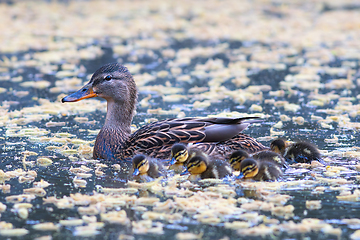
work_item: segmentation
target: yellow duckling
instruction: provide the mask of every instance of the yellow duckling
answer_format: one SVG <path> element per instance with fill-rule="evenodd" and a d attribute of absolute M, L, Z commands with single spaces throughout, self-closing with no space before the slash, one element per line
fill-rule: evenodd
<path fill-rule="evenodd" d="M 323 160 L 321 159 L 321 155 L 317 147 L 311 143 L 303 141 L 296 142 L 292 144 L 285 148 L 286 144 L 285 144 L 284 140 L 278 139 L 274 140 L 271 144 L 271 148 L 274 149 L 278 149 L 282 152 L 284 152 L 284 157 L 287 161 L 291 163 L 295 162 L 300 163 L 311 163 L 311 161 L 316 160 L 324 164 L 325 164 Z"/>
<path fill-rule="evenodd" d="M 280 167 L 287 168 L 288 166 L 285 161 L 285 160 L 281 155 L 269 150 L 265 150 L 265 151 L 258 152 L 251 155 L 252 158 L 259 161 L 271 161 L 279 165 Z M 240 171 L 240 165 L 242 161 L 248 158 L 250 158 L 250 155 L 245 151 L 241 150 L 237 150 L 230 155 L 229 162 L 231 166 L 234 171 Z"/>
<path fill-rule="evenodd" d="M 242 161 L 241 160 L 240 169 L 240 173 L 238 177 L 236 178 L 252 179 L 258 181 L 267 181 L 271 180 L 273 181 L 277 180 L 282 177 L 283 173 L 282 169 L 275 162 L 271 161 L 256 161 L 255 159 L 249 158 Z"/>
<path fill-rule="evenodd" d="M 156 159 L 148 157 L 142 154 L 137 154 L 139 155 L 135 155 L 132 159 L 133 166 L 132 170 L 132 175 L 136 181 L 143 182 L 153 181 L 154 179 L 164 175 L 166 174 L 165 169 L 162 164 L 161 162 Z"/>
<path fill-rule="evenodd" d="M 187 173 L 191 173 L 190 179 L 193 180 L 212 178 L 221 179 L 227 176 L 231 176 L 232 174 L 232 170 L 230 166 L 226 161 L 215 159 L 210 159 L 204 154 L 196 154 L 190 158 L 186 164 L 187 170 L 182 173 L 182 175 Z"/>
<path fill-rule="evenodd" d="M 235 151 L 230 155 L 229 162 L 231 166 L 234 171 L 240 171 L 240 165 L 242 161 L 248 158 L 249 158 L 249 154 L 245 151 L 241 150 L 236 150 L 238 151 Z"/>
<path fill-rule="evenodd" d="M 208 156 L 203 152 L 195 148 L 188 147 L 181 143 L 177 143 L 172 146 L 171 151 L 169 167 L 169 169 L 174 170 L 175 173 L 179 173 L 183 172 L 187 162 L 189 158 L 190 158 L 196 155 L 204 155 L 202 156 L 206 157 Z"/>

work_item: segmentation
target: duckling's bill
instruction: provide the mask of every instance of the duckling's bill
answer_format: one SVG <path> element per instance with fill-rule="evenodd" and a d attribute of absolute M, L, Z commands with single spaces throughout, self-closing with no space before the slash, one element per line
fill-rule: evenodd
<path fill-rule="evenodd" d="M 237 175 L 236 179 L 240 179 L 244 178 L 244 176 L 243 172 L 240 172 L 238 176 Z"/>
<path fill-rule="evenodd" d="M 174 157 L 170 160 L 169 165 L 170 166 L 176 163 L 177 161 L 175 157 Z"/>
<path fill-rule="evenodd" d="M 191 173 L 187 170 L 189 169 L 187 169 L 180 173 L 181 176 L 186 175 Z"/>
<path fill-rule="evenodd" d="M 135 169 L 134 170 L 134 171 L 132 175 L 135 176 L 139 175 L 140 173 L 139 169 L 137 168 Z"/>

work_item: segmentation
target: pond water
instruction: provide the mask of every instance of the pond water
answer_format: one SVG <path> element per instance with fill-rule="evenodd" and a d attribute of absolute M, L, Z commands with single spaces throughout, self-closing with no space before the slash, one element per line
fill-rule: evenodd
<path fill-rule="evenodd" d="M 360 148 L 359 144 L 360 82 L 359 62 L 360 54 L 360 23 L 358 7 L 350 2 L 321 1 L 317 3 L 297 1 L 290 2 L 266 1 L 244 2 L 241 6 L 235 1 L 222 2 L 216 1 L 190 3 L 144 2 L 70 2 L 63 3 L 0 3 L 3 33 L 0 51 L 0 139 L 2 192 L 0 196 L 1 207 L 0 230 L 1 239 L 16 233 L 6 233 L 6 223 L 11 223 L 14 228 L 26 229 L 22 238 L 63 239 L 167 239 L 171 238 L 186 239 L 181 233 L 192 233 L 191 239 L 256 239 L 260 236 L 267 239 L 357 239 L 360 235 L 353 232 L 360 228 L 360 209 L 358 188 Z M 92 147 L 98 131 L 104 123 L 107 103 L 101 99 L 88 99 L 75 103 L 61 104 L 60 98 L 75 91 L 88 81 L 92 73 L 105 63 L 120 61 L 131 70 L 139 89 L 137 112 L 133 122 L 135 130 L 150 121 L 176 117 L 239 116 L 260 116 L 264 122 L 249 126 L 244 132 L 268 146 L 271 140 L 280 137 L 290 141 L 305 140 L 317 145 L 327 166 L 307 165 L 294 165 L 286 171 L 284 180 L 278 183 L 244 183 L 233 179 L 216 182 L 191 184 L 177 176 L 146 186 L 128 185 L 128 172 L 121 162 L 110 162 L 92 159 Z M 195 214 L 179 200 L 185 197 L 191 201 L 203 203 Z M 322 201 L 319 210 L 306 206 L 306 200 Z M 42 179 L 51 184 L 38 191 L 32 187 Z M 241 213 L 223 213 L 216 210 L 228 205 Z M 167 201 L 173 205 L 169 211 L 156 210 L 159 205 Z M 60 220 L 81 219 L 82 223 L 69 226 Z M 155 198 L 155 204 L 141 203 L 141 198 Z M 149 212 L 159 213 L 151 222 L 145 221 L 151 216 Z M 111 218 L 104 214 L 109 212 L 121 214 Z M 282 210 L 283 206 L 294 206 L 289 212 Z M 37 224 L 55 223 L 47 228 Z M 117 12 L 122 6 L 126 6 L 126 11 Z M 266 211 L 265 203 L 272 205 Z M 31 193 L 23 195 L 29 188 Z M 120 193 L 113 189 L 124 189 Z M 27 202 L 32 205 L 18 205 Z M 214 222 L 209 220 L 214 215 Z"/>

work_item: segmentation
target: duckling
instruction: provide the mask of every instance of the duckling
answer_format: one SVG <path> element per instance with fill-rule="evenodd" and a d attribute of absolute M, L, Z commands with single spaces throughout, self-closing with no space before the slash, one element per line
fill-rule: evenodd
<path fill-rule="evenodd" d="M 139 155 L 135 155 L 132 159 L 133 167 L 132 175 L 136 181 L 143 182 L 153 181 L 154 179 L 164 175 L 166 174 L 165 168 L 163 166 L 161 162 L 156 159 L 148 157 L 142 154 L 137 154 Z"/>
<path fill-rule="evenodd" d="M 287 168 L 288 166 L 286 163 L 284 158 L 280 155 L 274 152 L 269 150 L 265 150 L 257 153 L 254 153 L 251 157 L 259 161 L 271 161 L 279 165 L 280 167 Z M 241 150 L 237 150 L 231 154 L 229 161 L 231 166 L 234 171 L 240 171 L 240 165 L 242 161 L 250 157 L 250 155 L 245 151 Z"/>
<path fill-rule="evenodd" d="M 279 138 L 274 140 L 270 143 L 270 149 L 276 153 L 281 154 L 283 156 L 285 152 L 286 147 L 286 143 L 283 139 Z"/>
<path fill-rule="evenodd" d="M 321 159 L 321 155 L 317 147 L 309 142 L 305 142 L 301 141 L 303 142 L 297 142 L 292 144 L 287 148 L 285 153 L 284 158 L 290 162 L 305 163 L 311 163 L 311 161 L 316 160 L 322 163 L 325 163 Z"/>
<path fill-rule="evenodd" d="M 324 162 L 321 158 L 321 154 L 316 146 L 308 142 L 302 141 L 296 142 L 287 147 L 285 147 L 286 145 L 285 141 L 281 139 L 276 139 L 278 140 L 274 140 L 271 144 L 271 149 L 279 149 L 279 151 L 284 153 L 283 154 L 284 158 L 289 162 L 306 163 L 311 163 L 311 161 L 316 160 L 324 164 Z"/>
<path fill-rule="evenodd" d="M 183 172 L 188 160 L 193 156 L 197 155 L 201 155 L 205 157 L 208 157 L 205 153 L 200 150 L 193 147 L 188 147 L 181 143 L 177 143 L 172 146 L 170 158 L 171 160 L 169 164 L 169 169 L 174 170 L 175 173 L 179 173 Z"/>
<path fill-rule="evenodd" d="M 271 161 L 275 163 L 279 166 L 283 168 L 288 168 L 288 166 L 284 158 L 279 154 L 273 151 L 268 150 L 264 150 L 256 153 L 252 155 L 253 158 L 257 160 L 264 161 Z"/>
<path fill-rule="evenodd" d="M 273 180 L 273 181 L 277 180 L 282 177 L 283 173 L 282 169 L 275 163 L 276 162 L 263 160 L 264 161 L 257 161 L 253 158 L 249 158 L 242 161 L 241 162 L 240 167 L 241 171 L 238 177 L 237 178 L 252 179 L 258 181 L 264 181 Z"/>
<path fill-rule="evenodd" d="M 212 178 L 221 179 L 227 176 L 231 176 L 232 174 L 232 170 L 229 164 L 225 161 L 217 159 L 209 159 L 207 155 L 203 154 L 197 155 L 199 154 L 196 154 L 190 158 L 186 164 L 187 170 L 182 173 L 183 174 L 187 173 L 188 171 L 191 175 L 189 179 L 194 180 Z"/>
<path fill-rule="evenodd" d="M 248 158 L 249 158 L 249 154 L 246 151 L 242 150 L 239 150 L 235 151 L 230 155 L 229 162 L 231 166 L 234 171 L 240 171 L 240 165 L 242 161 Z"/>

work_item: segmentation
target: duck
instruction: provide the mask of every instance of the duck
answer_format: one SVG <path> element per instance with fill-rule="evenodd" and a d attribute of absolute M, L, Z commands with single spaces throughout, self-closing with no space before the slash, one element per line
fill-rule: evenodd
<path fill-rule="evenodd" d="M 270 143 L 270 149 L 275 152 L 279 154 L 284 155 L 286 147 L 286 143 L 284 139 L 279 138 L 274 140 Z"/>
<path fill-rule="evenodd" d="M 311 163 L 311 161 L 318 161 L 326 165 L 322 159 L 321 156 L 320 152 L 317 147 L 313 144 L 309 142 L 305 141 L 299 141 L 291 144 L 287 147 L 285 148 L 286 145 L 284 140 L 282 140 L 276 139 L 278 140 L 274 140 L 271 144 L 271 148 L 275 149 L 279 149 L 284 154 L 284 158 L 289 162 L 292 163 L 296 162 L 297 163 Z"/>
<path fill-rule="evenodd" d="M 141 182 L 146 182 L 153 181 L 153 180 L 162 176 L 166 176 L 166 171 L 162 163 L 156 159 L 152 158 L 149 157 L 143 154 L 138 154 L 134 156 L 133 155 L 132 162 L 133 166 L 132 168 L 131 175 L 136 181 Z"/>
<path fill-rule="evenodd" d="M 251 155 L 251 159 L 252 158 L 259 161 L 269 161 L 273 162 L 282 168 L 288 168 L 288 166 L 285 160 L 281 155 L 270 150 L 262 150 L 264 151 L 257 152 Z M 231 166 L 234 171 L 240 171 L 240 165 L 243 160 L 250 158 L 250 156 L 246 151 L 242 150 L 237 150 L 232 153 L 229 158 L 229 162 Z"/>
<path fill-rule="evenodd" d="M 196 180 L 212 178 L 215 179 L 221 179 L 232 175 L 232 171 L 231 167 L 228 162 L 219 159 L 209 158 L 209 156 L 205 154 L 195 154 L 189 158 L 186 164 L 187 169 L 180 175 L 184 175 L 188 173 L 192 175 L 188 178 L 191 180 Z"/>
<path fill-rule="evenodd" d="M 229 118 L 218 117 L 208 118 L 195 118 L 191 117 L 176 119 L 167 119 L 154 122 L 146 125 L 131 133 L 131 125 L 135 112 L 138 94 L 136 84 L 132 75 L 127 68 L 119 63 L 109 63 L 99 68 L 92 76 L 89 82 L 76 92 L 64 97 L 61 102 L 76 102 L 85 99 L 96 97 L 104 98 L 107 102 L 107 111 L 105 122 L 96 138 L 93 151 L 93 158 L 114 161 L 125 161 L 137 154 L 144 154 L 150 157 L 161 159 L 167 159 L 170 153 L 172 145 L 177 142 L 188 143 L 196 143 L 201 144 L 202 149 L 208 149 L 207 153 L 211 155 L 218 152 L 221 153 L 230 151 L 237 147 L 244 148 L 253 153 L 267 148 L 255 139 L 241 132 L 251 124 L 260 121 L 257 117 Z"/>
<path fill-rule="evenodd" d="M 206 153 L 201 149 L 197 147 L 202 145 L 197 144 L 188 146 L 182 143 L 175 143 L 171 148 L 169 167 L 170 170 L 174 170 L 175 173 L 181 173 L 186 167 L 188 160 L 192 157 L 196 155 L 201 155 L 205 158 L 207 158 L 208 157 Z M 212 155 L 212 157 L 216 157 L 214 156 L 220 157 L 220 155 Z"/>
<path fill-rule="evenodd" d="M 234 171 L 240 171 L 240 165 L 242 161 L 250 157 L 248 153 L 246 151 L 242 150 L 235 150 L 230 156 L 228 161 Z"/>
<path fill-rule="evenodd" d="M 181 143 L 175 143 L 171 148 L 170 160 L 169 165 L 169 169 L 174 171 L 175 173 L 179 173 L 183 172 L 187 161 L 189 157 L 189 152 L 188 147 Z"/>
<path fill-rule="evenodd" d="M 252 158 L 253 158 L 260 161 L 271 161 L 277 164 L 281 167 L 285 169 L 286 168 L 288 168 L 288 166 L 283 156 L 278 153 L 275 152 L 270 150 L 265 150 L 252 154 Z"/>
<path fill-rule="evenodd" d="M 248 158 L 241 161 L 240 166 L 240 173 L 238 177 L 237 178 L 251 179 L 257 181 L 275 181 L 282 178 L 283 172 L 280 166 L 274 162 L 272 161 L 268 161 L 264 160 L 262 161 L 256 160 L 252 158 Z"/>

